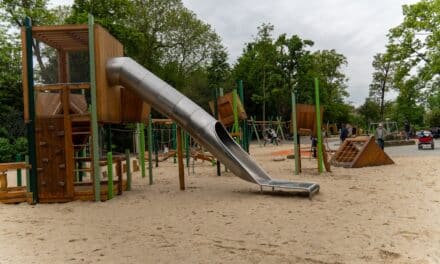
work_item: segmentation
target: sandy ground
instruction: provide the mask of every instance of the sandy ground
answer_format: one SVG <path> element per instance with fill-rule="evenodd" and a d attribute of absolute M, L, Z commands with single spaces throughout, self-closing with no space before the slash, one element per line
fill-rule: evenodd
<path fill-rule="evenodd" d="M 332 168 L 334 172 L 318 175 L 314 159 L 303 159 L 304 172 L 301 176 L 293 176 L 293 160 L 273 162 L 271 152 L 289 149 L 289 145 L 260 147 L 253 145 L 251 151 L 256 160 L 272 175 L 277 178 L 318 182 L 322 190 L 311 200 L 305 197 L 268 192 L 259 193 L 259 187 L 243 181 L 229 173 L 225 173 L 220 177 L 215 176 L 215 168 L 206 163 L 195 163 L 195 172 L 187 177 L 187 191 L 178 191 L 177 166 L 170 161 L 154 169 L 155 184 L 147 187 L 147 179 L 136 177 L 133 190 L 110 201 L 100 203 L 86 202 L 75 202 L 63 204 L 13 205 L 0 205 L 0 263 L 249 263 L 440 263 L 440 163 L 437 155 L 411 157 L 393 156 L 396 165 L 356 169 Z"/>

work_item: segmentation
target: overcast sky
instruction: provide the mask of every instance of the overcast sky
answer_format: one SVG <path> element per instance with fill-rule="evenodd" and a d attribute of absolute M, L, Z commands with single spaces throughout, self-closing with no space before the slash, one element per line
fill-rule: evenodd
<path fill-rule="evenodd" d="M 372 68 L 371 64 L 374 54 L 384 51 L 387 40 L 386 35 L 389 29 L 399 24 L 403 19 L 401 5 L 418 2 L 415 0 L 316 0 L 312 1 L 296 0 L 202 0 L 182 0 L 186 7 L 195 12 L 200 19 L 210 24 L 221 37 L 228 50 L 231 64 L 240 56 L 245 43 L 251 41 L 257 32 L 257 26 L 269 22 L 275 26 L 275 36 L 284 33 L 291 35 L 295 34 L 304 39 L 314 40 L 314 49 L 334 49 L 347 57 L 348 65 L 344 70 L 349 79 L 348 83 L 350 96 L 347 100 L 359 106 L 368 95 L 368 87 L 371 81 Z M 51 0 L 52 4 L 71 4 L 73 0 Z"/>

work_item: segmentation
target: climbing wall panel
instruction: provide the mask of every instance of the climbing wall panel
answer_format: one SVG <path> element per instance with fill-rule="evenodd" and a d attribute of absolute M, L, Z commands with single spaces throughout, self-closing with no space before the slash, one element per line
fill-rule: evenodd
<path fill-rule="evenodd" d="M 368 166 L 376 166 L 394 164 L 393 160 L 376 144 L 374 137 L 357 137 L 355 138 L 350 138 L 346 139 L 332 158 L 331 162 L 334 166 L 338 166 L 350 168 L 358 168 Z"/>
<path fill-rule="evenodd" d="M 37 118 L 36 131 L 37 161 L 38 189 L 39 198 L 41 202 L 60 201 L 66 201 L 73 198 L 73 184 L 72 173 L 66 171 L 66 151 L 72 151 L 65 149 L 65 137 L 64 120 L 62 116 L 58 117 L 44 118 Z"/>

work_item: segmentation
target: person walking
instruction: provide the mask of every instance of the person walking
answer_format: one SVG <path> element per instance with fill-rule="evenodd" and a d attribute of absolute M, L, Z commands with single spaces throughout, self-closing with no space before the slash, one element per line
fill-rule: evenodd
<path fill-rule="evenodd" d="M 404 125 L 405 139 L 405 140 L 409 140 L 410 136 L 410 125 L 408 121 L 405 121 Z"/>
<path fill-rule="evenodd" d="M 341 129 L 340 135 L 341 143 L 343 143 L 348 136 L 349 131 L 347 130 L 349 129 L 347 129 L 345 124 L 342 124 Z"/>
<path fill-rule="evenodd" d="M 375 135 L 376 140 L 378 145 L 379 145 L 382 150 L 384 149 L 384 141 L 387 134 L 387 130 L 384 128 L 382 123 L 379 123 L 379 124 L 376 130 Z"/>

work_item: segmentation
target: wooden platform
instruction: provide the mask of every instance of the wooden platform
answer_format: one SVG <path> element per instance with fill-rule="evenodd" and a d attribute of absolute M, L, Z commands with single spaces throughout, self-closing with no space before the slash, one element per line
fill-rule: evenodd
<path fill-rule="evenodd" d="M 73 201 L 77 200 L 86 201 L 93 201 L 95 200 L 92 183 L 76 183 L 74 189 L 74 194 L 73 198 L 66 198 L 62 199 L 58 198 L 54 199 L 46 198 L 40 198 L 39 201 L 41 203 L 60 203 Z M 32 193 L 26 191 L 26 187 L 8 187 L 7 191 L 0 191 L 0 202 L 6 204 L 15 204 L 25 202 L 32 203 Z M 126 180 L 123 180 L 122 185 L 122 190 L 119 186 L 118 181 L 114 181 L 113 191 L 115 195 L 119 195 L 123 193 L 121 192 L 127 190 Z M 106 180 L 101 183 L 101 201 L 105 201 L 108 200 L 108 186 Z"/>
<path fill-rule="evenodd" d="M 394 164 L 393 160 L 376 144 L 374 137 L 363 136 L 361 137 L 351 138 L 347 138 L 332 158 L 331 161 L 332 165 L 341 167 L 352 168 L 358 168 L 368 166 L 376 166 Z"/>

